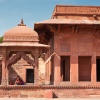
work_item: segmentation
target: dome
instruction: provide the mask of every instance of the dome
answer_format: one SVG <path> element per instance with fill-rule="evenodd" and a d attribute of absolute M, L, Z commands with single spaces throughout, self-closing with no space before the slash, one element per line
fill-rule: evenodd
<path fill-rule="evenodd" d="M 38 36 L 37 32 L 30 28 L 26 26 L 23 22 L 23 21 L 22 19 L 20 24 L 17 24 L 19 25 L 11 29 L 6 32 L 5 33 L 3 38 L 3 42 L 18 42 L 16 41 L 21 42 L 38 42 Z"/>

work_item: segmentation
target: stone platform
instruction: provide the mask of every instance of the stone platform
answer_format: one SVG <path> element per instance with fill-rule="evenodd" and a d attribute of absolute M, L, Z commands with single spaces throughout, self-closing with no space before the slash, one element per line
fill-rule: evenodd
<path fill-rule="evenodd" d="M 76 85 L 78 86 L 73 85 L 59 86 L 49 86 L 51 85 L 45 86 L 25 86 L 27 85 L 19 86 L 13 86 L 15 85 L 9 86 L 0 86 L 0 98 L 15 98 L 13 99 L 20 98 L 28 98 L 26 99 L 33 98 L 33 99 L 36 98 L 34 99 L 40 98 L 38 99 L 43 98 L 52 98 L 56 99 L 60 98 L 60 100 L 63 98 L 64 100 L 64 98 L 70 100 L 72 99 L 70 98 L 73 98 L 78 100 L 82 99 L 85 100 L 87 99 L 86 98 L 90 99 L 94 98 L 92 99 L 94 100 L 95 97 L 96 99 L 99 98 L 100 100 L 100 86 L 98 85 L 86 85 L 85 83 L 84 87 L 81 83 L 81 85 Z M 83 99 L 84 97 L 85 99 Z"/>
<path fill-rule="evenodd" d="M 100 100 L 100 98 L 56 98 L 54 99 L 49 99 L 49 100 Z M 34 100 L 32 99 L 37 100 L 48 100 L 48 99 L 49 98 L 45 99 L 47 98 L 0 98 L 0 100 Z"/>

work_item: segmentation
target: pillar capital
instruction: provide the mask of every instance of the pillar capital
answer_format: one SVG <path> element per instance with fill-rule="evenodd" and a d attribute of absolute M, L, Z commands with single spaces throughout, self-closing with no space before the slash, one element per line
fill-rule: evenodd
<path fill-rule="evenodd" d="M 39 54 L 39 48 L 35 48 L 34 51 L 35 54 Z"/>

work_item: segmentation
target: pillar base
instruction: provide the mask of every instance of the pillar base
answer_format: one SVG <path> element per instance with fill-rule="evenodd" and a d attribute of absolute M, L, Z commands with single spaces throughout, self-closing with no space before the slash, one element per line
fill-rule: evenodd
<path fill-rule="evenodd" d="M 47 85 L 50 85 L 50 81 L 45 81 L 46 86 Z"/>
<path fill-rule="evenodd" d="M 8 85 L 8 80 L 6 79 L 1 79 L 1 85 Z"/>
<path fill-rule="evenodd" d="M 55 81 L 54 84 L 55 85 L 59 85 L 61 83 L 59 81 Z"/>
<path fill-rule="evenodd" d="M 39 80 L 37 79 L 34 80 L 34 85 L 39 85 Z"/>

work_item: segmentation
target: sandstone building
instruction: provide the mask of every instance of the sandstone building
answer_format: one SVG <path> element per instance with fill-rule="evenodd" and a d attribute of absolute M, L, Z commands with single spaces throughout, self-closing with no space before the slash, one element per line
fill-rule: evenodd
<path fill-rule="evenodd" d="M 51 19 L 40 22 L 34 23 L 34 30 L 27 27 L 22 20 L 20 24 L 16 27 L 11 29 L 4 34 L 3 41 L 0 45 L 0 57 L 1 55 L 0 64 L 0 78 L 1 86 L 0 88 L 2 92 L 0 96 L 2 97 L 6 96 L 11 97 L 56 97 L 60 98 L 67 97 L 95 97 L 100 96 L 100 91 L 99 93 L 100 85 L 100 30 L 100 6 L 75 6 L 61 5 L 57 5 L 54 10 Z M 24 82 L 24 86 L 22 85 L 14 85 L 17 75 Z M 5 93 L 6 95 L 2 94 Z"/>

